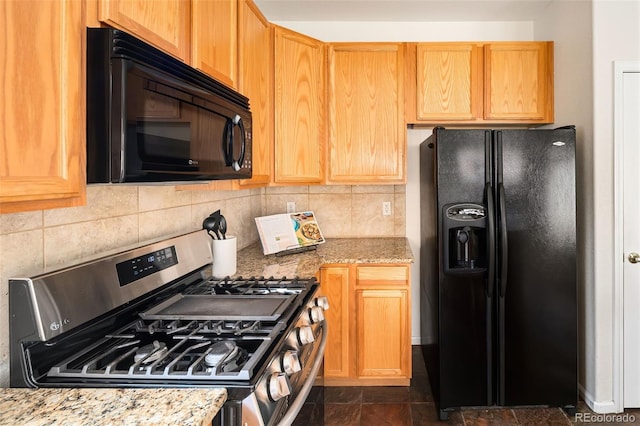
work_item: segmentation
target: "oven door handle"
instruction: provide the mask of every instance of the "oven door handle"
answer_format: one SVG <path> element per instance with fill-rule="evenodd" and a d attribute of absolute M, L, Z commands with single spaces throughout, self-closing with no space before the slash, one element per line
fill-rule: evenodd
<path fill-rule="evenodd" d="M 319 324 L 322 331 L 322 336 L 319 347 L 317 351 L 313 365 L 307 378 L 300 391 L 293 402 L 289 407 L 286 413 L 278 423 L 278 426 L 290 426 L 296 418 L 306 400 L 315 381 L 315 379 L 323 361 L 327 335 L 327 326 L 326 321 L 323 321 Z"/>

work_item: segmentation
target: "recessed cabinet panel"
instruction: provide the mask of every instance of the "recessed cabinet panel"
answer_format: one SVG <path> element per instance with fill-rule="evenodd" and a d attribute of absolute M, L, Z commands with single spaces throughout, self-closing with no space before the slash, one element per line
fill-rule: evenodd
<path fill-rule="evenodd" d="M 357 278 L 359 282 L 367 281 L 368 283 L 380 281 L 382 283 L 387 283 L 391 281 L 396 281 L 400 284 L 407 284 L 409 277 L 409 268 L 405 266 L 387 266 L 383 267 L 375 266 L 361 266 L 357 268 Z"/>
<path fill-rule="evenodd" d="M 273 73 L 273 33 L 269 23 L 251 0 L 240 0 L 239 5 L 239 91 L 250 99 L 250 106 L 252 114 L 252 138 L 253 148 L 252 179 L 238 181 L 241 187 L 262 186 L 269 184 L 272 172 L 274 131 Z"/>
<path fill-rule="evenodd" d="M 411 377 L 407 366 L 410 362 L 411 347 L 407 339 L 407 290 L 358 290 L 356 294 L 357 304 L 358 343 L 358 356 L 357 373 L 359 377 L 379 377 L 384 376 Z"/>
<path fill-rule="evenodd" d="M 324 44 L 319 41 L 280 27 L 275 27 L 275 147 L 274 182 L 295 184 L 312 183 L 321 183 L 324 178 L 324 163 L 325 125 L 324 102 L 325 74 Z"/>
<path fill-rule="evenodd" d="M 1 36 L 0 53 L 3 63 L 0 69 L 0 129 L 0 213 L 82 205 L 85 201 L 85 77 L 84 70 L 86 30 L 84 24 L 83 3 L 74 1 L 43 1 L 17 1 L 3 2 L 0 15 Z"/>
<path fill-rule="evenodd" d="M 552 70 L 553 58 L 550 54 L 550 43 L 503 43 L 489 44 L 484 46 L 485 66 L 485 119 L 491 120 L 508 119 L 516 119 L 536 121 L 544 121 L 549 119 L 549 111 L 553 111 L 553 77 Z"/>
<path fill-rule="evenodd" d="M 404 45 L 400 43 L 392 44 L 368 43 L 336 43 L 329 46 L 328 60 L 329 66 L 329 168 L 328 181 L 332 183 L 401 183 L 405 181 L 405 157 L 404 94 Z"/>
<path fill-rule="evenodd" d="M 190 60 L 190 34 L 191 4 L 190 0 L 99 0 L 99 20 L 109 25 L 123 30 L 144 40 L 162 50 L 186 62 Z"/>
<path fill-rule="evenodd" d="M 236 0 L 191 0 L 192 14 L 191 13 L 192 62 L 193 66 L 208 74 L 217 80 L 233 88 L 237 88 L 237 33 L 238 29 L 237 22 L 237 15 L 238 5 Z"/>
<path fill-rule="evenodd" d="M 330 309 L 325 312 L 325 316 L 329 329 L 328 337 L 324 357 L 324 377 L 348 377 L 350 353 L 349 348 L 350 317 L 349 300 L 350 287 L 348 267 L 332 267 L 321 269 L 321 294 L 328 298 Z"/>
<path fill-rule="evenodd" d="M 482 48 L 475 44 L 447 43 L 435 43 L 417 45 L 417 118 L 421 120 L 430 120 L 446 118 L 452 120 L 474 120 L 482 117 Z"/>

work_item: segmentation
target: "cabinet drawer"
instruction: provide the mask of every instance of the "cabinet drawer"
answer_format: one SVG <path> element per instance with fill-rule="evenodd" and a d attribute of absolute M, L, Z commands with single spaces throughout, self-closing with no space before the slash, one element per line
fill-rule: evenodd
<path fill-rule="evenodd" d="M 409 271 L 407 266 L 363 266 L 357 268 L 357 272 L 356 276 L 358 281 L 408 281 L 409 277 Z"/>

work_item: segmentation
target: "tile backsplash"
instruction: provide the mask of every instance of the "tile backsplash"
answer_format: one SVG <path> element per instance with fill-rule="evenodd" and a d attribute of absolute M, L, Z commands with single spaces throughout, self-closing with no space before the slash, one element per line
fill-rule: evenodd
<path fill-rule="evenodd" d="M 87 206 L 0 215 L 0 319 L 0 387 L 9 387 L 8 277 L 33 276 L 43 272 L 104 255 L 151 240 L 158 239 L 201 229 L 203 219 L 216 209 L 220 209 L 228 221 L 228 235 L 237 235 L 239 250 L 259 240 L 253 217 L 285 212 L 288 201 L 296 202 L 296 211 L 313 210 L 326 237 L 405 236 L 405 186 L 309 186 L 279 187 L 233 191 L 201 191 L 181 190 L 171 185 L 141 186 L 119 185 L 92 185 L 87 188 Z M 391 203 L 391 216 L 382 216 L 382 202 Z"/>
<path fill-rule="evenodd" d="M 296 202 L 296 211 L 313 210 L 322 231 L 326 238 L 339 237 L 405 236 L 405 185 L 360 185 L 344 186 L 314 186 L 274 187 L 266 189 L 266 214 L 282 213 L 286 211 L 287 202 Z M 389 202 L 391 206 L 391 215 L 385 217 L 382 212 L 382 202 Z"/>

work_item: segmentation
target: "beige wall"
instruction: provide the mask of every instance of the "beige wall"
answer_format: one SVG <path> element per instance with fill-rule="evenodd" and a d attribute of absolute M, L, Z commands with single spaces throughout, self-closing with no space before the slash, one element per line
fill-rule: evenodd
<path fill-rule="evenodd" d="M 591 391 L 594 382 L 593 355 L 593 335 L 595 320 L 592 309 L 593 303 L 593 243 L 594 208 L 593 187 L 593 110 L 592 5 L 590 1 L 573 2 L 567 1 L 553 1 L 547 7 L 547 13 L 540 17 L 535 26 L 537 39 L 545 39 L 554 40 L 555 82 L 555 123 L 551 127 L 572 124 L 576 125 L 577 230 L 578 303 L 579 379 L 582 396 L 593 409 Z"/>

